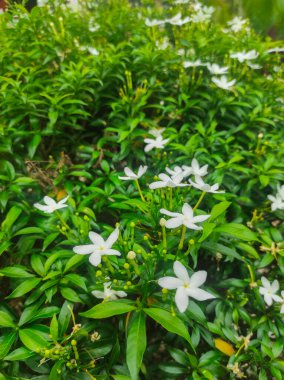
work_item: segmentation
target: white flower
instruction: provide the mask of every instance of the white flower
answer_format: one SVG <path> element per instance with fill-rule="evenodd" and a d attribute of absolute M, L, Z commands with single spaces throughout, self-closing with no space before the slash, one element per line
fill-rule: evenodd
<path fill-rule="evenodd" d="M 282 199 L 284 202 L 284 185 L 280 186 L 279 184 L 277 187 L 277 193 Z"/>
<path fill-rule="evenodd" d="M 88 49 L 89 53 L 95 56 L 98 56 L 99 55 L 99 51 L 95 48 L 91 47 L 88 47 Z"/>
<path fill-rule="evenodd" d="M 91 254 L 89 260 L 92 265 L 97 266 L 101 263 L 101 257 L 104 255 L 113 255 L 120 256 L 121 254 L 120 252 L 111 248 L 118 238 L 119 234 L 119 230 L 117 227 L 110 235 L 106 241 L 98 234 L 94 232 L 89 232 L 89 237 L 92 243 L 92 244 L 77 246 L 73 248 L 73 251 L 78 254 Z"/>
<path fill-rule="evenodd" d="M 190 0 L 175 0 L 174 4 L 176 5 L 181 4 L 185 4 L 189 3 Z"/>
<path fill-rule="evenodd" d="M 260 69 L 263 67 L 261 65 L 253 63 L 248 61 L 247 64 L 250 68 L 255 69 Z"/>
<path fill-rule="evenodd" d="M 182 313 L 187 309 L 190 297 L 199 301 L 217 298 L 208 292 L 203 290 L 199 288 L 206 281 L 207 273 L 206 271 L 199 271 L 195 273 L 190 277 L 189 276 L 187 270 L 183 264 L 178 261 L 175 261 L 173 266 L 174 272 L 177 277 L 171 277 L 169 276 L 163 277 L 158 280 L 158 284 L 163 288 L 171 290 L 177 289 L 175 296 L 175 302 L 179 311 Z"/>
<path fill-rule="evenodd" d="M 160 149 L 164 149 L 165 144 L 170 140 L 168 139 L 163 139 L 163 137 L 161 136 L 159 136 L 155 139 L 150 139 L 148 138 L 144 139 L 144 141 L 146 144 L 145 148 L 144 149 L 145 152 L 149 152 L 150 151 L 154 148 Z"/>
<path fill-rule="evenodd" d="M 227 77 L 223 75 L 220 78 L 216 77 L 212 77 L 212 81 L 220 88 L 224 89 L 225 90 L 229 90 L 235 85 L 236 81 L 235 79 L 228 81 Z"/>
<path fill-rule="evenodd" d="M 68 5 L 68 8 L 75 12 L 76 12 L 80 9 L 80 5 L 78 0 L 68 0 L 67 7 Z"/>
<path fill-rule="evenodd" d="M 146 26 L 152 27 L 154 26 L 158 26 L 164 24 L 166 20 L 165 21 L 163 20 L 159 20 L 155 19 L 151 20 L 147 18 L 146 17 L 145 22 Z"/>
<path fill-rule="evenodd" d="M 278 209 L 280 210 L 284 210 L 284 201 L 279 194 L 276 194 L 276 196 L 268 195 L 268 199 L 272 202 L 271 205 L 271 210 L 274 211 Z"/>
<path fill-rule="evenodd" d="M 173 212 L 163 209 L 160 210 L 161 213 L 172 217 L 172 218 L 166 221 L 165 226 L 168 228 L 175 228 L 179 227 L 183 225 L 190 229 L 197 230 L 202 230 L 202 227 L 195 224 L 202 222 L 206 220 L 211 216 L 209 215 L 204 215 L 194 216 L 193 211 L 193 209 L 186 203 L 185 203 L 182 208 L 182 213 L 179 213 Z"/>
<path fill-rule="evenodd" d="M 177 187 L 185 187 L 189 185 L 181 183 L 183 179 L 183 174 L 181 173 L 179 173 L 171 177 L 166 174 L 162 173 L 158 175 L 160 181 L 152 182 L 149 186 L 150 189 L 154 189 L 168 187 L 174 188 Z"/>
<path fill-rule="evenodd" d="M 198 58 L 196 61 L 186 61 L 183 63 L 183 67 L 186 68 L 191 67 L 206 66 L 206 63 L 202 63 Z"/>
<path fill-rule="evenodd" d="M 194 158 L 191 163 L 191 166 L 182 165 L 183 173 L 184 177 L 186 177 L 190 175 L 198 176 L 201 177 L 206 175 L 207 173 L 208 165 L 205 165 L 201 167 L 200 166 L 197 160 L 197 159 Z"/>
<path fill-rule="evenodd" d="M 68 207 L 68 205 L 64 203 L 68 200 L 69 196 L 66 197 L 59 201 L 58 203 L 53 199 L 48 196 L 45 196 L 44 199 L 45 205 L 44 205 L 37 203 L 34 204 L 34 207 L 46 213 L 52 213 L 57 210 L 67 207 Z"/>
<path fill-rule="evenodd" d="M 261 280 L 263 286 L 259 288 L 259 293 L 264 296 L 264 300 L 267 305 L 270 306 L 272 305 L 273 301 L 280 302 L 282 301 L 281 297 L 275 294 L 278 291 L 279 287 L 279 282 L 276 280 L 273 281 L 272 284 L 263 276 L 262 275 Z"/>
<path fill-rule="evenodd" d="M 238 59 L 238 61 L 242 63 L 243 62 L 247 60 L 252 60 L 257 58 L 259 54 L 256 50 L 252 50 L 247 52 L 244 51 L 230 54 L 230 57 Z"/>
<path fill-rule="evenodd" d="M 219 183 L 218 185 L 217 183 L 211 186 L 208 184 L 206 184 L 200 176 L 196 175 L 195 178 L 195 182 L 194 182 L 190 179 L 188 180 L 191 185 L 196 188 L 204 192 L 211 193 L 224 193 L 224 191 L 218 191 L 219 187 Z"/>
<path fill-rule="evenodd" d="M 157 138 L 157 137 L 161 137 L 163 132 L 164 132 L 166 128 L 154 128 L 150 129 L 148 133 L 153 136 Z"/>
<path fill-rule="evenodd" d="M 281 306 L 280 313 L 284 313 L 284 292 L 282 289 L 281 294 L 282 300 L 281 301 L 282 305 Z"/>
<path fill-rule="evenodd" d="M 247 20 L 243 19 L 240 17 L 235 17 L 230 21 L 226 23 L 232 28 L 230 29 L 234 32 L 238 32 L 242 30 L 244 25 L 247 23 Z"/>
<path fill-rule="evenodd" d="M 269 49 L 265 52 L 270 53 L 272 53 L 277 52 L 275 53 L 284 52 L 284 47 L 276 47 L 274 48 Z"/>
<path fill-rule="evenodd" d="M 103 299 L 106 301 L 111 300 L 115 300 L 119 297 L 126 297 L 127 295 L 128 294 L 123 291 L 116 291 L 111 289 L 111 282 L 106 282 L 108 283 L 104 283 L 104 291 L 98 291 L 96 290 L 92 291 L 92 293 L 96 298 Z"/>
<path fill-rule="evenodd" d="M 157 48 L 161 50 L 164 50 L 171 46 L 169 40 L 166 38 L 165 38 L 161 41 L 156 41 L 156 43 L 155 43 Z"/>
<path fill-rule="evenodd" d="M 175 166 L 173 170 L 167 167 L 166 170 L 171 176 L 174 176 L 181 173 L 181 174 L 183 173 L 183 169 L 181 167 L 177 166 Z M 184 178 L 184 175 L 183 176 Z"/>
<path fill-rule="evenodd" d="M 176 25 L 180 26 L 186 23 L 190 22 L 190 18 L 188 17 L 187 17 L 183 19 L 181 17 L 181 13 L 178 13 L 178 14 L 171 18 L 166 20 L 166 22 L 171 24 L 172 25 Z"/>
<path fill-rule="evenodd" d="M 138 171 L 138 172 L 136 175 L 130 168 L 126 167 L 124 168 L 124 172 L 126 176 L 127 177 L 119 177 L 119 179 L 124 180 L 136 180 L 143 176 L 147 170 L 148 167 L 146 166 L 141 166 L 140 164 Z"/>
<path fill-rule="evenodd" d="M 199 3 L 195 4 L 195 9 L 197 12 L 197 13 L 192 15 L 191 20 L 194 23 L 205 23 L 210 21 L 211 17 L 215 10 L 214 7 L 201 6 L 201 5 L 202 4 Z"/>
<path fill-rule="evenodd" d="M 228 67 L 221 67 L 217 64 L 209 64 L 211 63 L 207 64 L 208 70 L 209 70 L 211 74 L 218 75 L 222 75 L 227 73 L 228 69 Z"/>

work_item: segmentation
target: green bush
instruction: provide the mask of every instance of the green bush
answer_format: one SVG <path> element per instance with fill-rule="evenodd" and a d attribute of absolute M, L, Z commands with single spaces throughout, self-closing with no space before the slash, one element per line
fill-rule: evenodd
<path fill-rule="evenodd" d="M 127 1 L 104 0 L 89 2 L 50 2 L 29 12 L 18 4 L 0 16 L 0 168 L 0 203 L 1 219 L 0 242 L 1 267 L 0 344 L 0 379 L 95 379 L 99 380 L 176 379 L 282 379 L 284 370 L 283 343 L 284 263 L 283 224 L 284 197 L 283 144 L 284 116 L 282 44 L 259 36 L 251 29 L 247 20 L 237 19 L 225 25 L 214 24 L 210 19 L 214 10 L 197 2 L 175 1 L 152 2 L 144 0 L 138 5 Z"/>

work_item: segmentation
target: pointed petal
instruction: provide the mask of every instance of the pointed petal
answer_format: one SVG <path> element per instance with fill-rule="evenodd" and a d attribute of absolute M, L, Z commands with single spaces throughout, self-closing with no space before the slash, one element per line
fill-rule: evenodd
<path fill-rule="evenodd" d="M 149 188 L 152 189 L 162 188 L 167 186 L 167 184 L 165 182 L 161 181 L 156 181 L 158 182 L 154 182 L 149 185 Z"/>
<path fill-rule="evenodd" d="M 271 290 L 274 294 L 275 293 L 277 292 L 279 288 L 279 284 L 278 280 L 274 280 L 271 285 Z"/>
<path fill-rule="evenodd" d="M 50 210 L 50 206 L 44 205 L 38 204 L 40 203 L 35 203 L 34 206 L 36 208 L 47 213 L 48 213 L 52 212 Z"/>
<path fill-rule="evenodd" d="M 130 168 L 126 167 L 124 169 L 125 175 L 131 178 L 137 178 L 137 176 Z"/>
<path fill-rule="evenodd" d="M 201 230 L 204 228 L 201 226 L 195 225 L 195 224 L 189 221 L 185 221 L 187 220 L 183 221 L 183 223 L 188 229 L 197 230 Z"/>
<path fill-rule="evenodd" d="M 161 210 L 160 208 L 160 213 L 162 213 L 162 214 L 174 217 L 183 216 L 179 213 L 177 213 L 169 211 L 163 208 Z"/>
<path fill-rule="evenodd" d="M 183 285 L 183 282 L 179 279 L 175 277 L 165 276 L 167 277 L 163 277 L 158 280 L 158 284 L 163 288 L 173 290 L 171 289 L 175 289 Z"/>
<path fill-rule="evenodd" d="M 199 169 L 199 164 L 197 160 L 197 159 L 194 158 L 192 161 L 191 166 L 194 171 L 200 170 Z"/>
<path fill-rule="evenodd" d="M 197 223 L 202 222 L 208 219 L 209 217 L 210 219 L 210 215 L 201 215 L 193 217 L 192 221 L 193 223 Z"/>
<path fill-rule="evenodd" d="M 170 219 L 165 222 L 166 229 L 167 228 L 175 228 L 180 227 L 183 223 L 182 217 L 178 216 L 179 217 L 175 217 Z"/>
<path fill-rule="evenodd" d="M 216 297 L 208 292 L 198 288 L 192 288 L 194 289 L 189 288 L 186 288 L 186 291 L 187 295 L 199 301 L 203 301 L 205 300 L 212 299 L 216 298 Z"/>
<path fill-rule="evenodd" d="M 184 287 L 179 287 L 176 292 L 175 297 L 175 302 L 179 311 L 182 313 L 187 309 L 189 300 L 188 301 L 188 297 Z"/>
<path fill-rule="evenodd" d="M 118 178 L 121 180 L 134 180 L 131 178 L 127 177 L 123 177 L 119 176 Z"/>
<path fill-rule="evenodd" d="M 68 207 L 68 205 L 66 204 L 59 204 L 59 202 L 56 206 L 56 210 Z"/>
<path fill-rule="evenodd" d="M 58 205 L 62 205 L 68 200 L 69 196 L 69 195 L 65 197 L 58 202 Z M 67 207 L 67 205 L 64 205 L 64 207 Z"/>
<path fill-rule="evenodd" d="M 205 271 L 197 271 L 191 276 L 190 281 L 190 287 L 195 288 L 197 288 L 201 286 L 206 280 L 207 276 L 207 272 Z"/>
<path fill-rule="evenodd" d="M 121 253 L 117 250 L 112 249 L 108 249 L 104 251 L 102 251 L 103 256 L 104 255 L 112 255 L 121 256 Z"/>
<path fill-rule="evenodd" d="M 92 231 L 90 232 L 89 233 L 89 237 L 92 242 L 96 245 L 103 245 L 105 244 L 104 239 L 97 233 Z"/>
<path fill-rule="evenodd" d="M 270 306 L 272 305 L 272 297 L 266 293 L 264 296 L 264 300 L 267 305 Z"/>
<path fill-rule="evenodd" d="M 89 254 L 90 254 L 94 252 L 94 245 L 82 245 L 80 246 L 75 246 L 73 249 L 74 252 L 78 254 L 84 254 L 82 255 Z"/>
<path fill-rule="evenodd" d="M 167 182 L 171 181 L 171 179 L 167 174 L 163 173 L 159 174 L 158 176 L 163 182 Z"/>
<path fill-rule="evenodd" d="M 151 151 L 154 147 L 154 145 L 149 143 L 144 147 L 144 151 L 147 152 Z"/>
<path fill-rule="evenodd" d="M 193 210 L 191 206 L 189 204 L 185 203 L 182 208 L 182 211 L 183 215 L 187 216 L 188 218 L 192 219 L 193 215 Z"/>
<path fill-rule="evenodd" d="M 119 236 L 119 228 L 116 228 L 110 235 L 106 241 L 105 245 L 107 248 L 111 248 L 112 246 L 117 240 Z"/>
<path fill-rule="evenodd" d="M 126 297 L 127 295 L 127 293 L 123 291 L 115 291 L 115 294 L 119 297 Z"/>
<path fill-rule="evenodd" d="M 46 205 L 50 206 L 54 206 L 56 205 L 56 201 L 50 197 L 49 196 L 45 196 L 44 199 L 44 203 L 45 201 Z"/>
<path fill-rule="evenodd" d="M 189 283 L 190 283 L 190 280 L 187 269 L 186 268 L 181 262 L 177 261 L 175 261 L 173 266 L 174 272 L 178 278 L 184 282 Z"/>
<path fill-rule="evenodd" d="M 101 255 L 98 253 L 93 253 L 89 258 L 90 263 L 94 266 L 98 266 L 101 262 Z"/>
<path fill-rule="evenodd" d="M 282 302 L 283 301 L 281 297 L 277 295 L 273 294 L 275 295 L 272 295 L 272 299 L 276 302 Z"/>
<path fill-rule="evenodd" d="M 264 288 L 268 289 L 266 288 L 270 288 L 270 286 L 271 286 L 269 281 L 268 280 L 268 279 L 263 276 L 261 277 L 261 281 L 264 287 Z"/>
<path fill-rule="evenodd" d="M 95 290 L 91 292 L 96 298 L 103 299 L 105 298 L 104 292 Z"/>

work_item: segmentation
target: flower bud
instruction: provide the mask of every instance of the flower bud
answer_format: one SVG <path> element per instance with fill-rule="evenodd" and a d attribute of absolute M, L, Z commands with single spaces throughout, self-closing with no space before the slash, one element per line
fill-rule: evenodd
<path fill-rule="evenodd" d="M 131 222 L 130 225 L 131 228 L 134 228 L 135 227 L 135 223 L 133 222 Z"/>
<path fill-rule="evenodd" d="M 166 219 L 165 218 L 161 218 L 160 221 L 160 226 L 164 227 L 166 222 Z"/>
<path fill-rule="evenodd" d="M 131 266 L 127 263 L 126 263 L 122 266 L 126 269 L 129 269 L 130 267 Z"/>
<path fill-rule="evenodd" d="M 136 257 L 136 253 L 133 251 L 129 251 L 127 255 L 127 259 L 132 260 L 134 260 Z"/>

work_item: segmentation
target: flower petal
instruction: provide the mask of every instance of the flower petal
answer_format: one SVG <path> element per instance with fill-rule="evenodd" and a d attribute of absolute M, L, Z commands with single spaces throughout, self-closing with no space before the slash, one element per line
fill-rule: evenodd
<path fill-rule="evenodd" d="M 98 266 L 101 262 L 101 255 L 98 253 L 93 253 L 89 258 L 90 263 L 94 266 Z"/>
<path fill-rule="evenodd" d="M 105 244 L 104 239 L 97 233 L 92 231 L 90 232 L 89 233 L 89 237 L 92 242 L 96 245 L 103 245 Z"/>
<path fill-rule="evenodd" d="M 268 280 L 268 279 L 263 276 L 261 277 L 261 281 L 265 289 L 266 288 L 267 289 L 271 287 L 269 286 L 271 286 L 269 281 Z"/>
<path fill-rule="evenodd" d="M 119 297 L 126 297 L 127 295 L 127 293 L 123 291 L 115 291 L 115 294 Z"/>
<path fill-rule="evenodd" d="M 175 277 L 165 276 L 167 277 L 163 277 L 158 280 L 158 284 L 163 288 L 173 290 L 171 289 L 175 289 L 183 285 L 183 281 Z"/>
<path fill-rule="evenodd" d="M 58 202 L 58 205 L 62 205 L 63 204 L 68 200 L 69 196 L 69 195 L 65 197 Z M 67 205 L 63 205 L 66 207 L 67 207 Z"/>
<path fill-rule="evenodd" d="M 195 223 L 197 223 L 202 222 L 208 219 L 209 217 L 210 219 L 210 215 L 201 215 L 193 217 L 192 221 Z"/>
<path fill-rule="evenodd" d="M 149 185 L 149 188 L 152 189 L 162 188 L 167 186 L 167 184 L 165 182 L 161 181 L 156 181 L 158 182 L 154 182 Z"/>
<path fill-rule="evenodd" d="M 177 261 L 175 261 L 173 266 L 174 272 L 178 278 L 184 282 L 189 283 L 190 283 L 190 280 L 187 269 L 186 268 L 181 262 Z"/>
<path fill-rule="evenodd" d="M 271 285 L 271 292 L 275 293 L 277 292 L 279 288 L 279 284 L 278 280 L 274 280 Z"/>
<path fill-rule="evenodd" d="M 40 203 L 36 203 L 35 202 L 34 207 L 44 212 L 48 213 L 52 212 L 50 210 L 50 206 L 44 205 L 38 204 Z"/>
<path fill-rule="evenodd" d="M 189 300 L 184 287 L 179 287 L 176 292 L 175 297 L 175 302 L 179 311 L 182 313 L 187 309 Z"/>
<path fill-rule="evenodd" d="M 161 210 L 160 208 L 160 213 L 162 213 L 162 214 L 174 217 L 183 216 L 179 213 L 177 213 L 169 211 L 163 208 Z"/>
<path fill-rule="evenodd" d="M 105 245 L 107 248 L 111 248 L 112 246 L 117 240 L 119 236 L 119 228 L 116 228 L 110 235 L 107 240 L 106 239 Z"/>
<path fill-rule="evenodd" d="M 126 167 L 125 166 L 124 171 L 126 176 L 132 178 L 137 178 L 137 176 L 130 168 Z"/>
<path fill-rule="evenodd" d="M 203 301 L 205 300 L 212 299 L 216 298 L 216 297 L 208 292 L 198 288 L 186 288 L 186 291 L 187 295 L 199 301 Z"/>
<path fill-rule="evenodd" d="M 205 283 L 207 276 L 207 272 L 203 270 L 204 271 L 198 271 L 193 274 L 190 279 L 190 287 L 194 288 L 198 288 L 199 287 L 203 284 Z"/>
<path fill-rule="evenodd" d="M 82 255 L 89 254 L 90 254 L 94 252 L 94 245 L 82 245 L 80 246 L 75 246 L 73 249 L 74 252 L 78 254 L 84 254 Z"/>
<path fill-rule="evenodd" d="M 105 298 L 105 296 L 104 292 L 95 290 L 91 292 L 96 298 L 103 299 Z"/>
<path fill-rule="evenodd" d="M 43 199 L 46 204 L 46 205 L 50 206 L 54 206 L 56 205 L 56 201 L 50 197 L 49 196 L 45 196 Z"/>
<path fill-rule="evenodd" d="M 102 253 L 100 254 L 105 255 L 112 255 L 121 256 L 121 253 L 117 250 L 112 249 L 108 249 L 100 252 Z"/>
<path fill-rule="evenodd" d="M 189 204 L 185 203 L 182 208 L 182 213 L 187 217 L 191 219 L 193 218 L 193 210 L 191 206 Z"/>
<path fill-rule="evenodd" d="M 181 226 L 183 222 L 182 219 L 182 217 L 178 216 L 179 217 L 172 218 L 166 221 L 165 224 L 166 228 L 176 228 Z"/>

